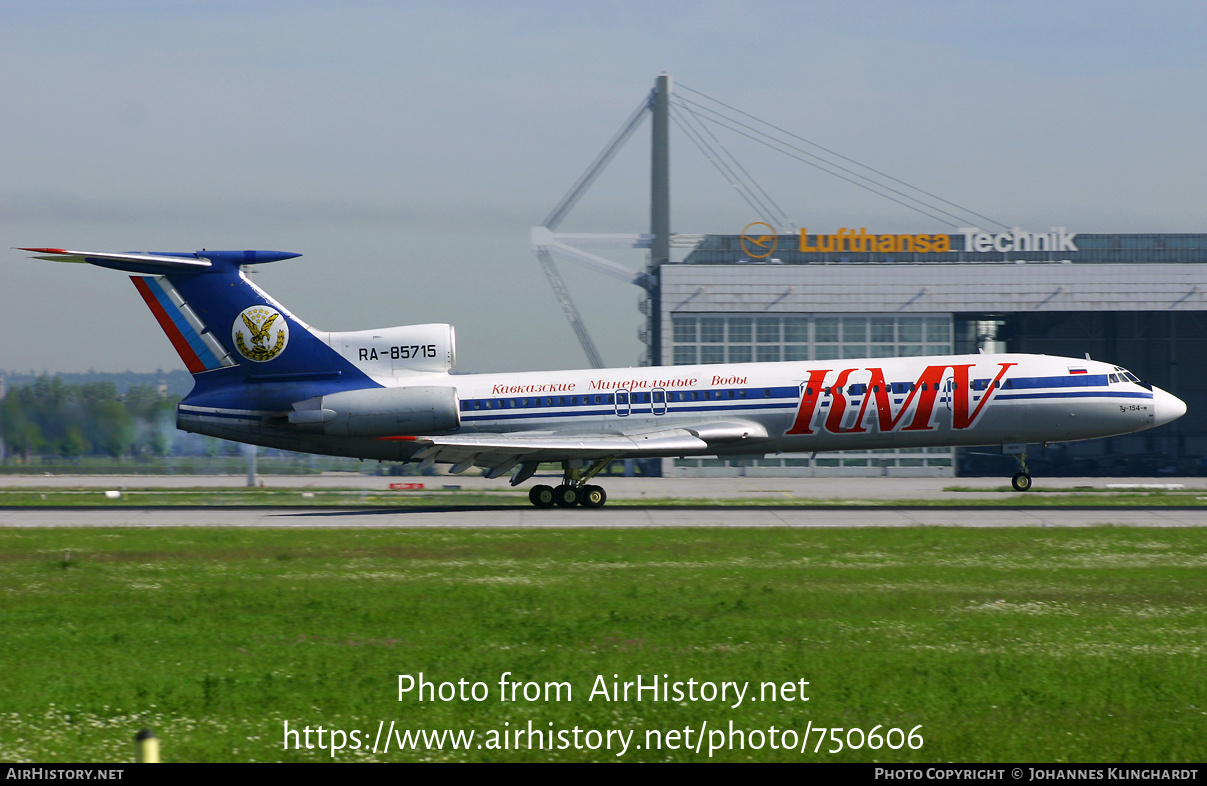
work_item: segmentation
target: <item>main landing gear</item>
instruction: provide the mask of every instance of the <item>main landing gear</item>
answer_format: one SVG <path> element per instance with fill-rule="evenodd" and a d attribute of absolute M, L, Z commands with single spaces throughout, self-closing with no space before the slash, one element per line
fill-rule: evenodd
<path fill-rule="evenodd" d="M 564 474 L 562 483 L 556 487 L 541 484 L 533 487 L 529 493 L 530 503 L 539 508 L 582 506 L 592 508 L 602 507 L 606 503 L 607 497 L 606 491 L 600 486 L 586 483 L 606 467 L 613 457 L 607 457 L 594 462 L 584 470 L 581 460 L 563 461 Z"/>

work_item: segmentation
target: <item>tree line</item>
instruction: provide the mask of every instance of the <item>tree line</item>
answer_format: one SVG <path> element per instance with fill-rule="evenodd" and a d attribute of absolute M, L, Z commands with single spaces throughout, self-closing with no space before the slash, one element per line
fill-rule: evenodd
<path fill-rule="evenodd" d="M 12 387 L 0 403 L 0 436 L 4 454 L 29 460 L 36 456 L 75 458 L 90 455 L 102 455 L 114 458 L 169 455 L 176 437 L 175 412 L 180 396 L 163 396 L 151 385 L 135 385 L 120 395 L 115 382 L 103 381 L 74 385 L 65 383 L 56 376 L 40 376 L 31 383 Z"/>

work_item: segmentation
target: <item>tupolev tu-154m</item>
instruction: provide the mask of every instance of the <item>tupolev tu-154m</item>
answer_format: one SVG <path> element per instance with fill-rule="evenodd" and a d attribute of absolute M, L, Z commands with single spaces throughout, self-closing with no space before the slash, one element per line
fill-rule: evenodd
<path fill-rule="evenodd" d="M 1012 487 L 1023 492 L 1033 484 L 1026 466 L 1025 444 L 1091 439 L 1131 433 L 1170 422 L 1185 414 L 1185 402 L 1109 362 L 1028 354 L 989 354 L 453 375 L 456 333 L 450 324 L 428 324 L 344 332 L 323 332 L 307 325 L 248 279 L 242 267 L 299 256 L 276 251 L 203 251 L 192 253 L 102 253 L 31 247 L 37 258 L 90 264 L 127 272 L 195 380 L 194 388 L 178 405 L 177 426 L 184 431 L 286 450 L 389 461 L 451 464 L 455 474 L 477 466 L 488 479 L 509 475 L 512 486 L 530 479 L 542 463 L 560 463 L 564 473 L 559 486 L 535 485 L 528 496 L 536 507 L 603 506 L 607 493 L 591 480 L 614 459 L 693 456 L 746 457 L 778 453 L 956 446 L 1000 445 L 1019 460 Z"/>

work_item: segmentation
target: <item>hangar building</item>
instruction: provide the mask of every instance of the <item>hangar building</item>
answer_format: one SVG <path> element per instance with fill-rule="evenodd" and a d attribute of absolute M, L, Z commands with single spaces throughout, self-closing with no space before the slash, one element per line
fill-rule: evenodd
<path fill-rule="evenodd" d="M 651 266 L 643 308 L 649 320 L 643 334 L 651 365 L 878 357 L 1002 351 L 1090 357 L 1115 363 L 1188 401 L 1188 415 L 1166 426 L 1128 436 L 1032 449 L 1029 460 L 1036 475 L 1198 474 L 1207 468 L 1207 329 L 1207 234 L 1078 234 L 1061 227 L 1039 232 L 1019 230 L 992 233 L 969 227 L 952 234 L 877 234 L 863 228 L 780 236 L 763 224 L 748 226 L 741 235 L 703 235 L 682 260 Z M 1010 474 L 1015 460 L 991 448 L 893 450 L 773 456 L 740 460 L 696 459 L 666 460 L 665 474 L 830 475 L 911 475 Z"/>

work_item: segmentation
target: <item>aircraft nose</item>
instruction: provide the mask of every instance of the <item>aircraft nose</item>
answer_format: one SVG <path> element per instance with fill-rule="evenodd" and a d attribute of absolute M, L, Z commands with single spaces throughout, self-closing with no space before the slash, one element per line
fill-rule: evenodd
<path fill-rule="evenodd" d="M 1186 403 L 1173 395 L 1153 385 L 1154 417 L 1154 426 L 1159 426 L 1173 421 L 1183 416 L 1187 410 Z"/>

